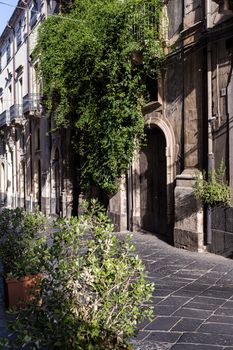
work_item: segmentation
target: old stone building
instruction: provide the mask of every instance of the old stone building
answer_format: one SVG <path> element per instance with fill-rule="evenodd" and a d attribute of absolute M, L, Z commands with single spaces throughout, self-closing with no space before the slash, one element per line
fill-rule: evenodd
<path fill-rule="evenodd" d="M 37 63 L 32 60 L 32 52 L 35 46 L 38 28 L 41 22 L 49 15 L 56 15 L 57 9 L 57 2 L 44 0 L 32 0 L 30 1 L 19 1 L 17 6 L 0 38 L 0 124 L 1 130 L 0 153 L 0 197 L 2 206 L 13 207 L 19 206 L 31 211 L 37 204 L 45 214 L 70 215 L 71 211 L 71 192 L 67 172 L 69 168 L 67 164 L 67 144 L 69 140 L 68 131 L 52 132 L 54 128 L 52 119 L 46 116 L 41 104 L 43 89 L 41 82 L 37 79 L 35 70 Z"/>
<path fill-rule="evenodd" d="M 224 0 L 166 0 L 164 7 L 164 14 L 167 19 L 167 40 L 168 48 L 167 57 L 158 80 L 158 92 L 153 101 L 144 108 L 145 124 L 148 141 L 148 145 L 137 154 L 126 178 L 122 180 L 121 191 L 110 201 L 110 213 L 121 229 L 141 229 L 161 234 L 179 247 L 199 251 L 207 250 L 228 256 L 233 253 L 233 209 L 215 208 L 208 220 L 206 208 L 196 201 L 193 193 L 194 175 L 197 169 L 214 169 L 223 161 L 226 167 L 226 177 L 233 193 L 233 130 L 232 89 L 233 11 L 232 1 Z"/>
<path fill-rule="evenodd" d="M 233 193 L 233 86 L 232 63 L 233 41 L 233 5 L 231 0 L 164 0 L 162 31 L 167 43 L 166 59 L 157 82 L 154 82 L 153 95 L 149 104 L 144 107 L 145 128 L 147 136 L 147 146 L 136 154 L 127 174 L 121 181 L 120 191 L 109 202 L 109 214 L 113 219 L 117 230 L 142 230 L 158 233 L 179 247 L 199 251 L 207 250 L 228 256 L 233 253 L 233 208 L 217 208 L 207 220 L 206 208 L 196 201 L 193 194 L 194 174 L 197 169 L 212 169 L 223 161 L 226 167 L 226 177 Z M 53 0 L 31 0 L 27 2 L 20 0 L 8 24 L 0 38 L 0 124 L 1 130 L 0 153 L 0 187 L 1 205 L 10 207 L 21 206 L 30 211 L 37 204 L 45 214 L 70 215 L 72 209 L 76 209 L 79 200 L 77 192 L 78 172 L 71 158 L 69 130 L 54 131 L 53 120 L 47 116 L 40 103 L 43 91 L 42 83 L 37 80 L 35 73 L 36 62 L 32 60 L 31 54 L 36 41 L 38 26 L 50 14 L 56 15 L 57 2 Z"/>

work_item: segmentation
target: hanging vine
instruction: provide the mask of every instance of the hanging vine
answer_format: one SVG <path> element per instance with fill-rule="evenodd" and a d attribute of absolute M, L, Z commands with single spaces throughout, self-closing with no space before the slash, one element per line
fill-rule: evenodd
<path fill-rule="evenodd" d="M 159 63 L 163 55 L 163 48 L 162 41 L 159 36 L 159 21 L 161 14 L 162 0 L 74 0 L 69 9 L 59 16 L 49 17 L 40 28 L 35 54 L 39 59 L 39 73 L 42 77 L 44 82 L 47 108 L 49 113 L 54 113 L 57 126 L 70 126 L 74 132 L 73 143 L 75 149 L 83 159 L 82 174 L 82 184 L 88 188 L 93 184 L 109 194 L 114 193 L 117 189 L 117 179 L 126 172 L 128 165 L 132 158 L 135 149 L 139 147 L 144 135 L 144 122 L 142 114 L 142 107 L 148 100 L 148 93 L 145 82 L 145 77 L 156 78 Z M 138 60 L 134 57 L 141 57 L 142 62 Z"/>

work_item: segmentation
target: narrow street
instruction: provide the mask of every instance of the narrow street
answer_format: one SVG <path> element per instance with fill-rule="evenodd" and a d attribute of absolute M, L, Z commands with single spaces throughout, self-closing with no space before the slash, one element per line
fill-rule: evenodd
<path fill-rule="evenodd" d="M 153 300 L 154 306 L 154 319 L 150 322 L 145 322 L 140 326 L 140 330 L 133 349 L 137 350 L 233 350 L 233 261 L 219 256 L 207 253 L 201 254 L 177 249 L 172 247 L 149 234 L 140 234 L 136 233 L 133 240 L 141 257 L 146 265 L 149 279 L 155 283 L 155 291 Z"/>

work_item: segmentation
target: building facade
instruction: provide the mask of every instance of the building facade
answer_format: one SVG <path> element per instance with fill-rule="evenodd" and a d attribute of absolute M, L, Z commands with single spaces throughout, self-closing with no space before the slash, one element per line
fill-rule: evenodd
<path fill-rule="evenodd" d="M 37 62 L 32 60 L 32 52 L 35 46 L 39 25 L 47 16 L 55 15 L 58 10 L 58 4 L 52 0 L 32 0 L 30 1 L 20 1 L 0 38 L 0 124 L 1 130 L 0 153 L 0 196 L 1 206 L 14 207 L 19 206 L 31 211 L 37 205 L 45 214 L 70 215 L 71 211 L 71 203 L 68 177 L 66 164 L 67 158 L 67 141 L 60 140 L 70 140 L 66 135 L 68 131 L 51 131 L 55 129 L 52 119 L 46 116 L 41 104 L 43 89 L 42 84 L 36 76 L 36 68 Z"/>
<path fill-rule="evenodd" d="M 166 37 L 168 48 L 166 61 L 162 68 L 158 83 L 157 96 L 144 108 L 145 126 L 147 137 L 147 147 L 137 153 L 128 174 L 121 184 L 121 191 L 110 201 L 110 212 L 120 230 L 137 229 L 158 233 L 178 247 L 201 252 L 206 250 L 227 256 L 233 253 L 233 208 L 214 208 L 209 215 L 205 207 L 194 198 L 193 189 L 196 170 L 209 170 L 219 167 L 222 160 L 226 168 L 226 178 L 233 194 L 233 127 L 232 94 L 233 4 L 231 0 L 166 0 L 164 7 L 164 15 L 167 20 Z"/>
<path fill-rule="evenodd" d="M 210 251 L 228 256 L 233 253 L 233 208 L 215 208 L 210 217 L 200 202 L 196 201 L 193 192 L 194 177 L 196 170 L 211 169 L 219 166 L 222 160 L 226 167 L 226 176 L 233 194 L 233 77 L 232 72 L 233 34 L 233 0 L 165 0 L 164 5 L 164 17 L 162 28 L 167 44 L 166 60 L 162 67 L 158 80 L 154 84 L 151 102 L 143 108 L 148 145 L 136 154 L 127 175 L 121 179 L 120 191 L 109 201 L 109 214 L 113 219 L 117 230 L 142 230 L 157 233 L 178 247 L 198 251 Z M 20 0 L 0 39 L 0 181 L 0 194 L 1 206 L 12 207 L 20 206 L 32 211 L 37 204 L 45 214 L 68 216 L 77 209 L 79 200 L 78 177 L 78 170 L 73 162 L 68 129 L 54 131 L 53 119 L 47 116 L 41 105 L 43 88 L 35 73 L 37 62 L 32 60 L 31 54 L 35 44 L 39 25 L 48 15 L 55 15 L 58 10 L 57 2 L 53 0 Z"/>

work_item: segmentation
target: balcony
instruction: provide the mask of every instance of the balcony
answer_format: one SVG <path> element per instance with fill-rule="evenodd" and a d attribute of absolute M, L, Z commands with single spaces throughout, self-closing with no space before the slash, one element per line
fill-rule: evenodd
<path fill-rule="evenodd" d="M 30 115 L 38 115 L 41 109 L 40 102 L 40 94 L 38 93 L 32 93 L 25 95 L 23 98 L 23 113 L 27 113 Z"/>
<path fill-rule="evenodd" d="M 10 122 L 12 122 L 17 123 L 22 121 L 23 115 L 23 110 L 22 105 L 19 105 L 17 104 L 10 107 Z"/>
<path fill-rule="evenodd" d="M 10 111 L 8 110 L 6 110 L 0 114 L 0 127 L 2 127 L 9 124 L 10 122 Z"/>

